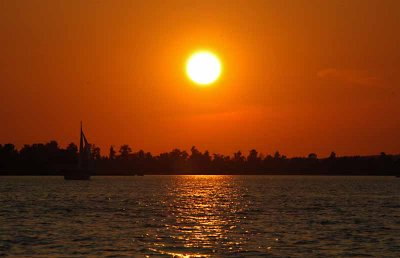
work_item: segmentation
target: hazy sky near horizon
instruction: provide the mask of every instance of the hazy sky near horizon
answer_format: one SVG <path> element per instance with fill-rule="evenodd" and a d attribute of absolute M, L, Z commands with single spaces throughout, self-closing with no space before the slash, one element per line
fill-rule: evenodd
<path fill-rule="evenodd" d="M 79 142 L 79 122 L 83 119 L 88 139 L 101 147 L 103 154 L 107 154 L 109 145 L 130 144 L 134 151 L 142 149 L 156 153 L 177 148 L 189 150 L 192 144 L 202 150 L 229 154 L 239 149 L 245 152 L 253 148 L 265 153 L 272 153 L 277 150 L 290 156 L 306 155 L 312 151 L 324 156 L 335 150 L 339 155 L 360 154 L 375 154 L 381 152 L 400 153 L 400 0 L 305 1 L 231 0 L 108 1 L 0 0 L 0 143 L 12 142 L 20 146 L 25 143 L 43 142 L 55 139 L 64 146 L 71 141 Z M 221 79 L 213 86 L 204 89 L 196 86 L 185 76 L 184 67 L 188 55 L 199 49 L 210 49 L 220 57 L 224 68 Z"/>

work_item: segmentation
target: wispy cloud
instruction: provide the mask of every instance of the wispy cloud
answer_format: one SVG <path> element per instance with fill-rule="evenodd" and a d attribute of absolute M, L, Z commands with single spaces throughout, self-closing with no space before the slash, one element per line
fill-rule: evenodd
<path fill-rule="evenodd" d="M 362 70 L 348 69 L 342 69 L 328 68 L 330 69 L 325 69 L 318 72 L 317 76 L 323 79 L 336 81 L 353 84 L 357 85 L 370 86 L 377 86 L 381 85 L 381 80 L 376 76 L 370 74 L 366 71 Z"/>

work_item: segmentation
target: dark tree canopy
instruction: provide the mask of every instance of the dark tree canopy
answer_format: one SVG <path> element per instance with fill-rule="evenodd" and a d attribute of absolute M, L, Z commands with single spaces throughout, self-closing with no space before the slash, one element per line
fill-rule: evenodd
<path fill-rule="evenodd" d="M 134 151 L 126 144 L 119 147 L 119 154 L 115 151 L 113 146 L 110 147 L 108 157 L 102 156 L 100 148 L 95 145 L 91 145 L 91 153 L 95 163 L 94 174 L 105 175 L 128 175 L 137 173 L 154 174 L 299 174 L 322 175 L 399 175 L 400 167 L 400 155 L 392 155 L 382 152 L 374 156 L 368 156 L 338 157 L 334 151 L 326 158 L 318 158 L 317 153 L 311 153 L 306 157 L 298 157 L 288 158 L 277 151 L 273 154 L 264 155 L 254 149 L 249 150 L 245 155 L 239 150 L 230 156 L 206 151 L 202 152 L 193 145 L 189 153 L 184 150 L 176 149 L 155 155 L 143 150 Z M 63 169 L 76 167 L 78 160 L 78 146 L 72 142 L 63 150 L 55 140 L 44 144 L 40 143 L 29 145 L 25 145 L 18 151 L 13 144 L 0 144 L 0 174 L 4 175 L 33 174 L 40 174 L 59 175 Z"/>

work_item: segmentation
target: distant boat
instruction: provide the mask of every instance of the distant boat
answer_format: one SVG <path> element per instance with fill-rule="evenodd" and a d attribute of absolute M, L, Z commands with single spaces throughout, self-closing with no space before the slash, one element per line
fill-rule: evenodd
<path fill-rule="evenodd" d="M 92 170 L 93 158 L 92 158 L 90 145 L 87 140 L 84 133 L 83 134 L 82 123 L 81 121 L 80 139 L 78 167 L 76 169 L 64 171 L 64 179 L 67 180 L 90 180 L 90 175 Z"/>

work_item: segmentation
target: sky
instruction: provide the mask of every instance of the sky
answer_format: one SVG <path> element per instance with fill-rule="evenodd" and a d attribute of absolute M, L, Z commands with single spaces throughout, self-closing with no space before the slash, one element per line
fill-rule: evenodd
<path fill-rule="evenodd" d="M 88 140 L 102 148 L 102 154 L 108 154 L 109 145 L 119 146 L 126 143 L 135 151 L 140 149 L 158 153 L 178 148 L 188 150 L 194 145 L 202 151 L 229 154 L 241 149 L 245 154 L 253 147 L 266 155 L 278 151 L 289 156 L 303 156 L 313 152 L 325 157 L 333 150 L 339 155 L 369 155 L 381 152 L 400 153 L 400 0 L 305 1 L 233 0 L 104 1 L 46 0 L 0 0 L 0 143 L 13 143 L 20 147 L 24 144 L 57 140 L 62 146 L 79 141 L 79 124 L 82 120 Z M 210 87 L 197 87 L 185 75 L 185 64 L 190 54 L 200 49 L 207 49 L 219 56 L 223 66 L 222 77 Z"/>

